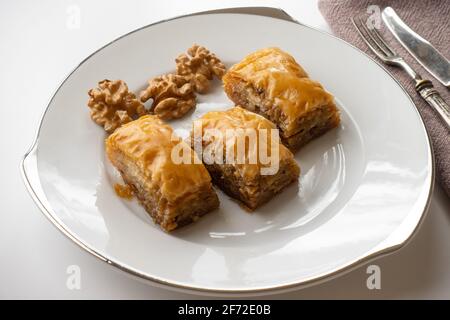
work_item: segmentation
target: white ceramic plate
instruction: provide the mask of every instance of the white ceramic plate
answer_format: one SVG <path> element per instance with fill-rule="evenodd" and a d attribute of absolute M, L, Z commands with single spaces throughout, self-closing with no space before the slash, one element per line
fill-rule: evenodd
<path fill-rule="evenodd" d="M 145 27 L 120 38 L 93 54 L 76 68 L 59 88 L 51 100 L 41 122 L 36 140 L 23 162 L 23 173 L 28 189 L 41 209 L 56 226 L 83 248 L 112 265 L 154 283 L 187 290 L 200 290 L 222 294 L 250 294 L 301 287 L 335 275 L 369 259 L 401 247 L 416 230 L 427 208 L 433 179 L 433 164 L 428 137 L 416 108 L 402 88 L 382 67 L 350 45 L 329 35 L 295 23 L 261 16 L 228 13 L 187 16 Z M 163 233 L 137 203 L 124 200 L 114 195 L 113 184 L 119 178 L 104 155 L 104 131 L 90 120 L 87 106 L 87 90 L 104 78 L 125 80 L 135 93 L 145 87 L 147 79 L 174 70 L 174 58 L 193 43 L 199 43 L 212 50 L 229 66 L 254 50 L 269 46 L 277 46 L 292 54 L 314 79 L 319 80 L 336 98 L 342 113 L 342 125 L 306 146 L 295 156 L 302 169 L 298 185 L 294 185 L 252 214 L 247 213 L 220 191 L 220 209 L 204 217 L 197 222 L 170 234 Z M 189 128 L 192 119 L 209 110 L 226 108 L 232 105 L 217 82 L 210 94 L 202 96 L 195 112 L 186 118 L 172 123 L 175 128 Z"/>

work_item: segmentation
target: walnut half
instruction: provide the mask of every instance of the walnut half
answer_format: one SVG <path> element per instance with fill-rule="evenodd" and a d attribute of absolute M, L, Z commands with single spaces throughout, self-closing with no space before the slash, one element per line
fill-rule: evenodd
<path fill-rule="evenodd" d="M 180 118 L 196 106 L 196 98 L 190 82 L 187 78 L 179 75 L 167 74 L 151 79 L 147 88 L 141 92 L 141 101 L 145 102 L 152 97 L 153 101 L 150 111 L 152 111 L 161 118 L 166 120 Z"/>
<path fill-rule="evenodd" d="M 187 54 L 180 54 L 176 60 L 176 66 L 177 74 L 186 77 L 192 84 L 194 91 L 205 94 L 209 87 L 210 80 L 215 76 L 220 79 L 222 78 L 226 71 L 224 64 L 218 59 L 216 55 L 204 47 L 195 44 L 187 50 Z"/>
<path fill-rule="evenodd" d="M 88 106 L 91 110 L 91 117 L 96 123 L 104 128 L 106 132 L 111 133 L 120 126 L 137 118 L 147 113 L 142 103 L 136 98 L 135 94 L 129 91 L 126 83 L 121 80 L 110 81 L 106 79 L 98 83 L 98 88 L 91 89 L 88 93 L 90 97 L 88 102 Z"/>

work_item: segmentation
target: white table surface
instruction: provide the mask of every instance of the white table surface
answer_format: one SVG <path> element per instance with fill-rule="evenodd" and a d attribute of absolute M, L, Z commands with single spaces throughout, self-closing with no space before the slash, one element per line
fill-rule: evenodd
<path fill-rule="evenodd" d="M 39 211 L 26 191 L 19 172 L 19 164 L 22 156 L 32 142 L 38 122 L 49 98 L 58 85 L 75 65 L 94 50 L 120 35 L 152 22 L 182 14 L 224 7 L 265 5 L 282 8 L 301 22 L 323 30 L 331 31 L 317 9 L 317 0 L 297 1 L 210 1 L 206 0 L 122 1 L 52 0 L 30 1 L 0 1 L 0 88 L 1 92 L 0 117 L 1 176 L 0 181 L 0 298 L 15 298 L 100 299 L 104 298 L 123 299 L 196 299 L 205 297 L 156 288 L 136 280 L 98 260 L 82 250 L 59 232 Z M 368 290 L 366 284 L 367 276 L 366 265 L 336 279 L 303 290 L 266 297 L 287 299 L 324 298 L 396 298 L 400 299 L 407 298 L 450 298 L 450 202 L 440 187 L 436 185 L 429 213 L 422 227 L 409 245 L 395 253 L 372 262 L 381 267 L 381 290 Z M 69 290 L 66 285 L 67 269 L 71 265 L 78 265 L 81 270 L 81 290 Z M 80 29 L 66 27 L 69 17 L 78 7 L 80 11 Z"/>

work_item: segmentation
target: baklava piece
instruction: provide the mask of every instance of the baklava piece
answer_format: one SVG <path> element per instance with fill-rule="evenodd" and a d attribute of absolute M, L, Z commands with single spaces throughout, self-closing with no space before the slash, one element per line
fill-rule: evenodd
<path fill-rule="evenodd" d="M 157 117 L 152 115 L 147 115 L 122 126 L 106 139 L 106 152 L 113 165 L 117 168 L 126 184 L 130 186 L 134 194 L 156 223 L 160 225 L 163 230 L 168 231 L 197 220 L 201 216 L 213 210 L 219 206 L 219 200 L 212 186 L 210 175 L 187 143 L 178 138 L 174 137 L 172 128 Z M 179 144 L 183 144 L 190 152 L 191 162 L 177 164 L 172 161 L 172 149 Z"/>
<path fill-rule="evenodd" d="M 278 131 L 273 123 L 261 116 L 239 107 L 235 107 L 225 111 L 209 112 L 195 122 L 191 137 L 191 143 L 197 154 L 201 149 L 203 162 L 211 175 L 214 183 L 230 196 L 240 201 L 245 207 L 251 211 L 268 201 L 288 185 L 298 180 L 300 170 L 291 153 L 283 144 L 279 143 Z M 241 138 L 244 145 L 243 152 L 239 153 L 239 144 L 236 138 Z M 261 157 L 262 153 L 268 156 L 265 160 Z M 261 140 L 261 135 L 265 135 L 266 139 Z M 234 154 L 234 157 L 229 157 L 229 154 Z M 275 130 L 271 136 L 271 129 Z"/>
<path fill-rule="evenodd" d="M 292 150 L 296 150 L 314 138 L 339 125 L 340 121 L 339 112 L 334 102 L 333 96 L 324 89 L 321 84 L 310 79 L 307 74 L 292 56 L 277 48 L 267 48 L 255 52 L 245 57 L 242 61 L 230 68 L 223 78 L 224 88 L 228 96 L 235 104 L 240 105 L 247 109 L 262 115 L 276 124 L 280 130 L 280 136 L 284 144 Z"/>

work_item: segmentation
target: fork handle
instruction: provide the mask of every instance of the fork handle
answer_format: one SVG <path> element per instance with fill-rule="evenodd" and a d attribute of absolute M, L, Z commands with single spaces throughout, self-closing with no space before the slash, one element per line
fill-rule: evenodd
<path fill-rule="evenodd" d="M 416 84 L 416 90 L 429 105 L 439 114 L 442 119 L 446 124 L 448 129 L 450 130 L 450 107 L 443 99 L 437 90 L 433 86 L 432 82 L 428 80 L 419 80 Z"/>

